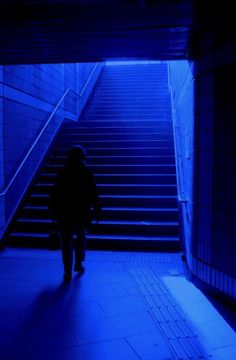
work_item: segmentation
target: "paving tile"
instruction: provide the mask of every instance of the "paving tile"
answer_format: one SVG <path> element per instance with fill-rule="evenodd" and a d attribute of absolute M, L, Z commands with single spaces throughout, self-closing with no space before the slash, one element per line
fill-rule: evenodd
<path fill-rule="evenodd" d="M 232 360 L 236 359 L 236 345 L 231 345 L 233 346 L 227 346 L 219 348 L 214 350 L 215 355 L 216 353 L 217 359 L 223 360 Z"/>
<path fill-rule="evenodd" d="M 100 300 L 99 303 L 102 308 L 107 315 L 110 316 L 118 315 L 122 314 L 133 313 L 142 311 L 146 311 L 146 307 L 140 296 L 136 295 L 137 296 L 128 296 L 116 299 L 106 300 Z"/>
<path fill-rule="evenodd" d="M 161 276 L 162 280 L 176 300 L 184 306 L 188 304 L 191 304 L 202 301 L 204 297 L 200 290 L 193 286 L 193 284 L 186 280 L 187 279 L 183 276 L 175 277 L 177 276 L 169 276 L 165 275 L 167 276 Z"/>
<path fill-rule="evenodd" d="M 93 320 L 92 324 L 88 322 L 84 323 L 80 321 L 71 321 L 70 325 L 70 329 L 73 333 L 76 339 L 78 345 L 94 342 L 113 340 L 118 338 L 123 337 L 142 334 L 150 332 L 156 331 L 156 327 L 150 314 L 147 311 L 138 313 L 121 315 L 112 317 L 105 319 L 99 319 Z"/>
<path fill-rule="evenodd" d="M 200 301 L 192 304 L 185 305 L 184 310 L 188 315 L 188 317 L 190 313 L 191 320 L 196 324 L 204 324 L 213 321 L 219 321 L 223 320 L 221 316 L 209 302 L 205 301 Z"/>
<path fill-rule="evenodd" d="M 203 328 L 202 326 L 201 332 L 207 342 L 211 348 L 215 349 L 216 348 L 234 345 L 236 346 L 236 334 L 233 330 L 226 322 L 220 321 L 211 321 L 213 322 L 208 322 Z"/>
<path fill-rule="evenodd" d="M 127 294 L 132 296 L 139 295 L 139 291 L 137 287 L 133 282 L 134 281 L 129 281 L 131 282 L 124 282 L 121 284 L 122 288 L 126 291 Z"/>
<path fill-rule="evenodd" d="M 99 284 L 84 284 L 80 286 L 80 290 L 77 294 L 77 296 L 75 296 L 74 301 L 89 301 L 103 299 L 109 299 L 126 296 L 127 294 L 125 290 L 121 284 L 109 283 L 107 283 L 102 286 Z"/>
<path fill-rule="evenodd" d="M 89 284 L 90 282 L 95 283 L 119 283 L 130 282 L 130 277 L 127 271 L 122 271 L 124 270 L 118 271 L 111 271 L 111 268 L 110 271 L 105 271 L 93 272 L 89 280 Z"/>
<path fill-rule="evenodd" d="M 141 334 L 149 332 L 152 332 L 156 330 L 156 326 L 151 315 L 150 315 L 149 311 L 143 311 L 141 312 L 131 313 L 115 317 L 112 318 L 114 324 L 118 331 L 121 333 L 123 332 L 124 336 L 131 335 Z"/>
<path fill-rule="evenodd" d="M 167 360 L 174 359 L 173 353 L 170 351 L 169 347 L 163 339 L 160 333 L 158 332 L 153 332 L 153 333 L 138 335 L 139 336 L 128 337 L 127 340 L 138 355 L 139 355 L 140 359 L 145 360 Z"/>
<path fill-rule="evenodd" d="M 127 360 L 136 360 L 141 359 L 136 354 L 129 344 L 123 339 L 117 339 L 117 340 L 95 343 L 87 345 L 65 349 L 59 352 L 53 352 L 49 354 L 36 356 L 34 360 L 66 360 L 64 359 L 77 360 L 81 359 L 88 360 L 100 360 L 98 359 L 107 360 L 118 360 L 122 359 Z"/>
<path fill-rule="evenodd" d="M 65 310 L 64 308 L 63 315 L 63 321 L 68 324 L 73 318 L 73 321 L 82 321 L 82 322 L 91 320 L 96 319 L 100 319 L 108 317 L 106 313 L 100 305 L 94 301 L 89 301 L 87 302 L 79 302 L 77 307 L 75 308 L 72 306 L 67 306 Z"/>

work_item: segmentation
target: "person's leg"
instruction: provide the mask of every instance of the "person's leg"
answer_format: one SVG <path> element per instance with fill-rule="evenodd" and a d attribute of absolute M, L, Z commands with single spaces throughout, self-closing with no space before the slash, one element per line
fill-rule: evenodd
<path fill-rule="evenodd" d="M 80 227 L 82 228 L 77 229 L 77 237 L 75 241 L 75 263 L 74 270 L 79 272 L 83 272 L 84 271 L 84 267 L 82 266 L 82 262 L 85 260 L 86 246 L 87 241 L 86 236 L 86 230 L 84 227 Z"/>
<path fill-rule="evenodd" d="M 73 262 L 73 243 L 72 230 L 68 228 L 65 228 L 61 230 L 62 236 L 62 257 L 64 269 L 64 278 L 65 280 L 69 280 L 71 279 L 71 275 Z"/>

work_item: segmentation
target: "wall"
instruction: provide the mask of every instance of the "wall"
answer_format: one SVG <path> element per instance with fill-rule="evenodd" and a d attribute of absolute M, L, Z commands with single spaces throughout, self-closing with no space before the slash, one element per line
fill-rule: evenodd
<path fill-rule="evenodd" d="M 194 193 L 194 159 L 195 153 L 194 128 L 195 124 L 194 119 L 194 96 L 195 84 L 193 74 L 193 68 L 192 64 L 186 61 L 173 61 L 169 63 L 170 83 L 172 87 L 172 102 L 174 122 L 174 126 L 176 149 L 176 155 L 178 170 L 178 187 L 180 211 L 182 225 L 183 245 L 188 262 L 191 262 L 192 258 L 193 236 L 193 229 Z"/>
<path fill-rule="evenodd" d="M 191 202 L 192 210 L 189 217 L 189 226 L 184 220 L 185 237 L 187 245 L 187 264 L 195 282 L 207 289 L 231 299 L 236 299 L 236 192 L 235 188 L 236 178 L 236 140 L 235 123 L 236 109 L 235 94 L 236 72 L 235 66 L 236 56 L 236 43 L 222 44 L 215 36 L 206 34 L 200 40 L 197 58 L 192 64 L 187 65 L 178 74 L 174 75 L 176 63 L 171 64 L 172 84 L 175 91 L 174 101 L 176 108 L 176 116 L 180 132 L 180 141 L 182 145 L 182 160 L 187 182 L 192 181 L 192 191 L 184 182 L 184 190 L 187 196 L 187 203 Z M 187 160 L 185 160 L 184 143 L 189 140 L 191 145 L 191 135 L 194 129 L 194 135 L 191 147 L 192 155 L 192 176 L 188 169 Z M 189 106 L 189 100 L 192 96 L 193 100 L 192 117 L 189 124 L 184 122 L 188 120 Z M 190 93 L 194 94 L 188 98 L 185 83 L 187 82 L 194 85 Z M 185 70 L 188 66 L 191 71 Z"/>
<path fill-rule="evenodd" d="M 3 189 L 4 185 L 4 171 L 3 152 L 3 83 L 2 85 L 3 77 L 3 68 L 4 67 L 0 66 L 0 189 Z M 0 196 L 0 235 L 1 233 L 1 229 L 3 229 L 4 225 L 5 216 L 4 205 L 4 198 Z"/>
<path fill-rule="evenodd" d="M 0 147 L 1 152 L 0 163 L 1 170 L 0 177 L 0 236 L 3 231 L 5 226 L 11 218 L 13 213 L 45 153 L 52 139 L 64 118 L 66 117 L 73 120 L 77 120 L 82 108 L 90 93 L 102 68 L 102 64 L 97 65 L 91 63 L 87 64 L 28 65 L 10 66 L 0 66 L 0 77 Z M 10 186 L 13 177 L 28 152 L 45 125 L 50 115 L 53 111 L 65 92 L 69 88 L 71 89 L 55 113 L 36 145 L 32 151 L 11 186 Z M 85 85 L 89 77 L 91 81 L 81 96 L 78 96 L 82 87 Z"/>

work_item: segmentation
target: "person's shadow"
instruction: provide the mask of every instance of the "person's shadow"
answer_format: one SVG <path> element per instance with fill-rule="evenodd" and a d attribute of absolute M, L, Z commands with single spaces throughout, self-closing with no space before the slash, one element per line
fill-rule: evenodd
<path fill-rule="evenodd" d="M 79 310 L 80 285 L 79 278 L 77 274 L 70 283 L 63 282 L 60 286 L 55 289 L 50 288 L 42 291 L 29 309 L 23 316 L 22 320 L 17 333 L 13 337 L 10 343 L 9 352 L 5 355 L 4 360 L 14 360 L 23 359 L 27 360 L 46 359 L 49 352 L 53 352 L 65 347 L 75 346 L 76 343 L 71 326 L 74 317 Z M 76 324 L 76 331 L 79 332 L 78 321 Z"/>

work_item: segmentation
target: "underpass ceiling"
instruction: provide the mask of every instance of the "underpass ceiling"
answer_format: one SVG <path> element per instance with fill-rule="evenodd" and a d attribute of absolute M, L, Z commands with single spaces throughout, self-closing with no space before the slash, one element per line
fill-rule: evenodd
<path fill-rule="evenodd" d="M 23 0 L 13 1 L 1 0 L 0 5 L 0 64 L 79 62 L 127 59 L 154 60 L 171 60 L 191 58 L 196 55 L 199 44 L 198 39 L 203 32 L 217 34 L 217 41 L 225 40 L 228 35 L 232 33 L 232 14 L 229 7 L 221 8 L 215 4 L 213 8 L 207 1 L 181 0 L 63 0 Z"/>

